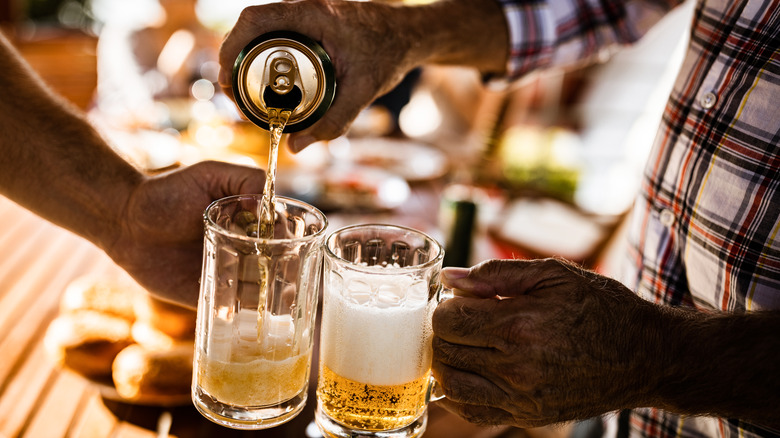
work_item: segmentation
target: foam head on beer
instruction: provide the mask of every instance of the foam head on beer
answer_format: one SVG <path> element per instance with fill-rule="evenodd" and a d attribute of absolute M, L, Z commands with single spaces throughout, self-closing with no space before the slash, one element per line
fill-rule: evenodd
<path fill-rule="evenodd" d="M 402 384 L 421 377 L 431 366 L 430 339 L 432 334 L 430 315 L 434 306 L 428 303 L 428 283 L 421 279 L 397 274 L 397 270 L 379 267 L 372 267 L 377 273 L 386 270 L 385 274 L 374 274 L 358 272 L 329 273 L 326 286 L 337 292 L 330 294 L 323 311 L 323 363 L 340 376 L 359 382 L 386 385 Z"/>
<path fill-rule="evenodd" d="M 325 281 L 326 295 L 323 306 L 320 369 L 317 398 L 323 411 L 338 423 L 361 430 L 388 430 L 406 426 L 424 414 L 431 367 L 431 314 L 435 306 L 435 300 L 428 301 L 428 281 L 397 268 L 374 266 L 357 271 L 347 270 L 327 272 Z"/>

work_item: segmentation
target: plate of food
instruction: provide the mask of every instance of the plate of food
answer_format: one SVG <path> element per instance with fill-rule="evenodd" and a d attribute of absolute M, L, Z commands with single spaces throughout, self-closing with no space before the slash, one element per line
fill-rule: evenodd
<path fill-rule="evenodd" d="M 399 176 L 378 168 L 357 165 L 350 163 L 338 163 L 319 171 L 293 170 L 277 174 L 276 187 L 277 193 L 287 195 L 310 203 L 324 210 L 344 209 L 351 210 L 386 210 L 396 208 L 405 202 L 411 193 L 410 185 Z"/>
<path fill-rule="evenodd" d="M 113 276 L 87 275 L 73 280 L 66 288 L 60 301 L 59 313 L 50 324 L 44 338 L 44 346 L 48 356 L 62 369 L 80 375 L 98 388 L 102 396 L 108 399 L 141 405 L 176 406 L 190 403 L 190 386 L 192 377 L 192 358 L 194 347 L 195 312 L 156 299 L 130 280 Z"/>
<path fill-rule="evenodd" d="M 449 161 L 444 152 L 432 146 L 411 140 L 379 137 L 380 138 L 366 138 L 350 139 L 330 145 L 331 153 L 339 160 L 357 165 L 379 168 L 400 176 L 409 182 L 425 181 L 437 178 L 446 174 L 449 169 Z"/>

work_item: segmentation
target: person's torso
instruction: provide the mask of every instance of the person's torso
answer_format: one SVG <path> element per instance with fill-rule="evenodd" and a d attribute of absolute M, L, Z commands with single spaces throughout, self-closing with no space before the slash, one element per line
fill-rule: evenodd
<path fill-rule="evenodd" d="M 664 114 L 662 125 L 646 168 L 642 191 L 633 211 L 630 260 L 639 270 L 628 270 L 624 282 L 649 301 L 674 306 L 691 306 L 705 310 L 740 312 L 780 308 L 780 2 L 755 0 L 717 0 L 699 2 L 694 13 L 690 45 Z M 635 411 L 631 421 L 632 431 L 638 436 L 710 436 L 737 437 L 766 436 L 768 432 L 738 423 L 702 418 L 688 419 L 656 410 Z"/>

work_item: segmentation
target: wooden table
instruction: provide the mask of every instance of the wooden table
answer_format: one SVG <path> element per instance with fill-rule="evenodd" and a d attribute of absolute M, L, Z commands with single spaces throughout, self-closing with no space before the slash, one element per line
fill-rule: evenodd
<path fill-rule="evenodd" d="M 98 388 L 85 379 L 73 373 L 59 369 L 46 355 L 43 344 L 43 337 L 50 321 L 57 315 L 60 296 L 68 282 L 86 273 L 125 275 L 104 253 L 87 241 L 47 222 L 5 198 L 0 197 L 0 355 L 0 437 L 71 437 L 126 438 L 167 436 L 190 437 L 317 437 L 319 432 L 310 425 L 313 417 L 314 398 L 312 393 L 304 411 L 296 418 L 285 425 L 262 431 L 237 431 L 221 427 L 205 419 L 189 404 L 173 407 L 140 406 L 103 398 Z M 508 428 L 483 428 L 474 426 L 434 405 L 431 408 L 426 438 L 447 437 L 504 438 L 528 436 L 526 431 Z"/>

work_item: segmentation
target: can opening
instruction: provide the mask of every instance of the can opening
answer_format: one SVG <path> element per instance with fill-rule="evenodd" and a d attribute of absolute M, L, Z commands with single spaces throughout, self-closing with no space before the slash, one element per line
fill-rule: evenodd
<path fill-rule="evenodd" d="M 279 31 L 261 35 L 244 48 L 234 64 L 233 79 L 234 96 L 241 112 L 252 122 L 263 129 L 269 130 L 269 109 L 290 110 L 291 115 L 283 132 L 293 132 L 305 129 L 321 118 L 330 106 L 335 94 L 335 72 L 329 57 L 317 42 L 297 33 L 285 31 Z"/>

